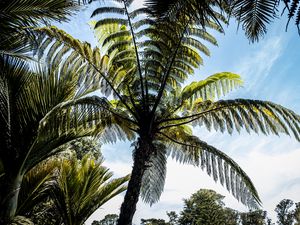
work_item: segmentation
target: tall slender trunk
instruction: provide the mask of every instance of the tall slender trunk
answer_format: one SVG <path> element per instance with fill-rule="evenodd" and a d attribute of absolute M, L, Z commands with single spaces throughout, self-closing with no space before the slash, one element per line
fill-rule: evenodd
<path fill-rule="evenodd" d="M 121 206 L 119 218 L 117 224 L 120 225 L 131 225 L 134 214 L 136 210 L 136 206 L 139 199 L 139 197 L 142 181 L 143 176 L 145 171 L 147 167 L 147 162 L 149 161 L 151 153 L 151 141 L 140 138 L 138 145 L 135 150 L 133 167 L 130 180 L 128 184 L 127 190 L 125 195 L 124 200 Z"/>
<path fill-rule="evenodd" d="M 23 178 L 23 175 L 22 175 L 18 173 L 17 174 L 11 173 L 13 174 L 5 174 L 3 178 L 3 183 L 1 193 L 0 212 L 0 224 L 3 225 L 7 224 L 15 215 L 16 214 L 18 201 L 19 193 Z"/>

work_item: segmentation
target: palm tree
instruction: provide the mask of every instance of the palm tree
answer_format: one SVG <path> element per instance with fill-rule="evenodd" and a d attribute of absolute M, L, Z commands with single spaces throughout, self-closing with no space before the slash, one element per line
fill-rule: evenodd
<path fill-rule="evenodd" d="M 128 181 L 129 176 L 116 179 L 110 179 L 113 174 L 106 168 L 101 165 L 103 161 L 102 157 L 98 162 L 92 157 L 87 154 L 79 162 L 75 156 L 70 159 L 63 160 L 59 171 L 57 186 L 54 188 L 53 195 L 57 207 L 63 219 L 63 223 L 66 225 L 82 225 L 94 211 L 118 194 L 126 190 L 124 183 Z"/>
<path fill-rule="evenodd" d="M 17 207 L 19 189 L 25 174 L 32 168 L 40 162 L 48 158 L 60 150 L 59 146 L 77 138 L 93 135 L 103 128 L 92 121 L 98 120 L 106 114 L 100 112 L 98 106 L 106 103 L 99 98 L 87 97 L 83 97 L 95 88 L 90 81 L 82 80 L 79 74 L 74 71 L 73 64 L 56 64 L 57 57 L 51 61 L 50 66 L 38 66 L 35 71 L 30 70 L 29 65 L 15 57 L 5 56 L 0 60 L 0 116 L 1 137 L 0 142 L 1 147 L 0 152 L 1 177 L 0 188 L 0 215 L 1 221 L 6 221 L 12 218 L 15 214 Z M 64 65 L 64 71 L 61 70 Z"/>
<path fill-rule="evenodd" d="M 167 0 L 163 1 L 155 0 L 146 0 L 146 4 L 151 10 L 154 15 L 162 18 L 169 17 L 178 18 L 178 14 L 183 14 L 195 17 L 195 19 L 200 21 L 202 23 L 209 18 L 218 21 L 217 13 L 216 15 L 215 12 L 216 8 L 219 13 L 227 14 L 229 17 L 234 16 L 241 25 L 247 37 L 252 41 L 258 41 L 267 31 L 267 25 L 280 16 L 279 9 L 283 8 L 281 15 L 286 11 L 288 19 L 286 26 L 286 30 L 292 19 L 295 19 L 295 24 L 300 32 L 299 28 L 300 22 L 300 0 L 294 0 L 290 1 L 284 0 L 233 0 L 213 0 L 215 1 L 207 0 L 203 1 L 193 0 Z"/>
<path fill-rule="evenodd" d="M 97 80 L 100 84 L 102 93 L 110 99 L 110 105 L 106 105 L 105 109 L 112 119 L 113 127 L 104 130 L 103 139 L 109 142 L 113 142 L 118 138 L 133 141 L 134 150 L 133 155 L 134 163 L 127 191 L 122 205 L 118 224 L 126 225 L 131 223 L 140 194 L 143 200 L 151 204 L 157 202 L 163 190 L 166 173 L 166 164 L 168 155 L 181 163 L 188 163 L 200 167 L 226 187 L 234 196 L 246 205 L 255 207 L 260 201 L 256 190 L 250 179 L 242 169 L 226 154 L 201 140 L 193 134 L 190 125 L 231 133 L 235 130 L 245 129 L 249 132 L 261 132 L 265 134 L 293 134 L 299 141 L 300 129 L 300 117 L 290 110 L 271 102 L 245 99 L 225 100 L 220 100 L 221 96 L 226 94 L 235 87 L 239 87 L 242 83 L 240 76 L 229 72 L 218 73 L 198 82 L 193 82 L 183 88 L 183 84 L 190 75 L 194 73 L 194 69 L 202 65 L 201 52 L 209 56 L 209 49 L 200 41 L 204 41 L 216 45 L 216 39 L 192 17 L 186 17 L 180 21 L 157 20 L 150 17 L 147 9 L 130 10 L 132 1 L 118 0 L 116 6 L 104 5 L 94 11 L 93 16 L 103 16 L 93 25 L 97 32 L 107 32 L 98 34 L 102 56 L 95 54 L 88 44 L 84 44 L 84 48 L 78 46 L 76 41 L 64 32 L 54 27 L 43 28 L 38 31 L 48 37 L 42 44 L 46 49 L 47 40 L 54 40 L 62 46 L 75 49 L 76 54 L 75 58 L 77 63 L 85 63 L 82 69 L 90 74 L 98 74 Z M 204 25 L 222 32 L 221 28 L 215 21 L 209 20 Z M 106 65 L 101 68 L 96 64 L 100 63 Z M 217 17 L 224 20 L 221 14 Z"/>

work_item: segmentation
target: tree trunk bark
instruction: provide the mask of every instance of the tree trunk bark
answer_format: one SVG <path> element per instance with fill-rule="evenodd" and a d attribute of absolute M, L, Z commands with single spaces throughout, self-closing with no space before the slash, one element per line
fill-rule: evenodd
<path fill-rule="evenodd" d="M 4 181 L 2 186 L 0 208 L 0 224 L 3 225 L 7 224 L 15 215 L 17 210 L 18 199 L 20 188 L 22 183 L 23 175 L 19 174 L 16 175 L 12 174 L 5 174 L 3 178 Z"/>
<path fill-rule="evenodd" d="M 143 176 L 145 171 L 147 167 L 147 163 L 150 158 L 152 148 L 151 147 L 151 141 L 146 141 L 141 138 L 139 141 L 138 145 L 135 150 L 133 167 L 130 179 L 128 185 L 124 200 L 121 206 L 119 218 L 117 224 L 120 225 L 131 225 L 134 214 L 136 210 L 136 206 L 139 199 L 139 197 L 142 181 Z"/>

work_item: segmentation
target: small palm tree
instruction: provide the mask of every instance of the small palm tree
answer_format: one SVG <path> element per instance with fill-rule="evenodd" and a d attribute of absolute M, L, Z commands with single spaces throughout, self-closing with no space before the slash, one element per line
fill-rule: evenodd
<path fill-rule="evenodd" d="M 149 10 L 143 9 L 130 10 L 132 1 L 122 0 L 117 0 L 117 6 L 104 5 L 94 11 L 93 16 L 104 16 L 93 25 L 100 40 L 101 55 L 96 52 L 97 48 L 93 49 L 86 43 L 82 45 L 64 32 L 54 27 L 43 28 L 38 31 L 48 37 L 42 43 L 43 48 L 47 47 L 50 39 L 55 39 L 55 45 L 75 49 L 74 61 L 83 64 L 81 71 L 85 71 L 87 80 L 90 75 L 98 78 L 94 81 L 99 82 L 102 94 L 112 99 L 105 109 L 110 116 L 112 125 L 103 130 L 103 140 L 113 142 L 118 138 L 133 141 L 134 150 L 133 155 L 134 162 L 131 176 L 126 194 L 122 205 L 118 224 L 123 225 L 131 224 L 140 194 L 145 202 L 152 204 L 158 201 L 163 190 L 166 173 L 166 164 L 168 155 L 180 162 L 191 164 L 202 168 L 217 181 L 226 186 L 229 191 L 238 199 L 246 205 L 255 207 L 260 202 L 258 194 L 250 179 L 242 169 L 226 154 L 196 137 L 193 133 L 190 125 L 231 133 L 235 130 L 245 129 L 249 132 L 261 132 L 265 134 L 293 134 L 298 141 L 300 134 L 300 117 L 290 110 L 271 102 L 245 99 L 225 100 L 220 100 L 221 96 L 242 84 L 240 76 L 233 73 L 225 72 L 214 74 L 206 79 L 183 86 L 188 77 L 194 73 L 194 69 L 202 65 L 201 53 L 209 55 L 209 51 L 202 41 L 216 45 L 216 40 L 205 28 L 210 28 L 223 32 L 219 24 L 210 20 L 204 22 L 205 27 L 187 15 L 184 19 L 174 22 L 167 19 L 163 21 L 151 18 Z M 58 54 L 64 54 L 57 46 Z M 224 20 L 223 16 L 218 14 L 219 19 Z"/>
<path fill-rule="evenodd" d="M 70 159 L 63 160 L 59 171 L 57 186 L 54 188 L 53 195 L 56 205 L 63 219 L 63 223 L 66 225 L 82 225 L 95 210 L 120 193 L 126 190 L 124 183 L 129 180 L 129 176 L 115 179 L 110 179 L 113 174 L 106 168 L 101 165 L 103 161 L 102 157 L 98 162 L 87 154 L 82 160 L 78 161 L 76 157 L 74 156 Z"/>

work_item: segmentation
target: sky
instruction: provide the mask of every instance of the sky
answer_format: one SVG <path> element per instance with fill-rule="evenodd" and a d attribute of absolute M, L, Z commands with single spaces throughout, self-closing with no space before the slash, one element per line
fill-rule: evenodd
<path fill-rule="evenodd" d="M 204 57 L 204 66 L 195 72 L 189 81 L 200 80 L 217 72 L 228 71 L 240 74 L 244 81 L 244 86 L 225 97 L 228 98 L 241 98 L 267 100 L 280 104 L 300 114 L 300 38 L 292 22 L 287 32 L 285 32 L 286 19 L 284 16 L 281 20 L 277 20 L 269 26 L 268 34 L 257 43 L 250 43 L 240 28 L 237 32 L 237 24 L 232 20 L 230 26 L 225 28 L 225 35 L 221 34 L 216 35 L 219 47 L 210 46 L 211 57 Z M 257 189 L 262 201 L 263 209 L 268 211 L 269 216 L 274 220 L 276 216 L 274 210 L 279 201 L 285 198 L 291 199 L 295 202 L 300 202 L 300 143 L 288 136 L 268 136 L 253 134 L 249 135 L 245 132 L 229 134 L 224 134 L 217 132 L 209 132 L 204 129 L 194 128 L 195 134 L 205 141 L 223 151 L 235 160 L 251 178 Z M 159 202 L 151 207 L 139 201 L 134 219 L 134 224 L 139 224 L 141 218 L 158 218 L 167 219 L 166 211 L 181 211 L 183 206 L 183 200 L 188 198 L 199 189 L 212 189 L 226 197 L 224 201 L 228 207 L 244 211 L 248 209 L 230 195 L 224 187 L 217 183 L 199 168 L 187 165 L 182 165 L 168 158 L 167 175 L 165 189 Z M 114 145 L 102 145 L 102 151 L 106 160 L 104 164 L 112 170 L 116 177 L 123 176 L 130 173 L 132 167 L 131 148 L 129 142 L 118 142 Z M 91 13 L 97 6 L 98 2 L 82 10 L 67 23 L 57 25 L 80 40 L 87 41 L 93 45 L 97 44 L 88 25 Z M 100 208 L 87 220 L 88 225 L 94 220 L 99 220 L 109 213 L 118 213 L 124 195 L 119 195 Z M 142 5 L 142 1 L 134 0 L 136 6 Z"/>

